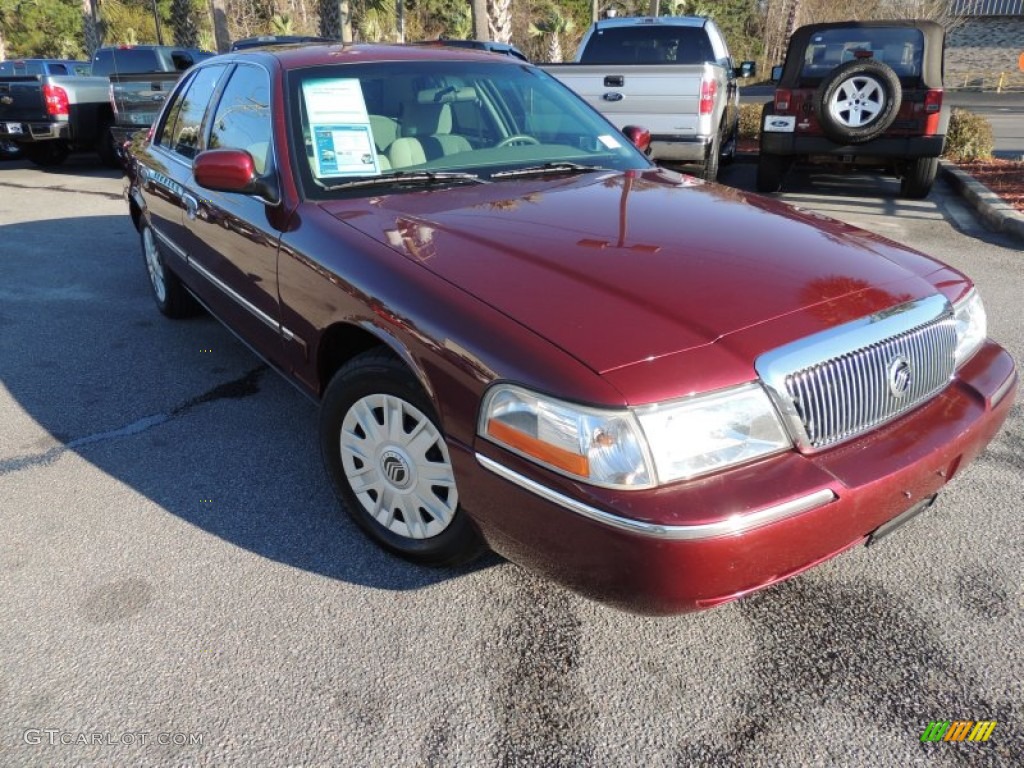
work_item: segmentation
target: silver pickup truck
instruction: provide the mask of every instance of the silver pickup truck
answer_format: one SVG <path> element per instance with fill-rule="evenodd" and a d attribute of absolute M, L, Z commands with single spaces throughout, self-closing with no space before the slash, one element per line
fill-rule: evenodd
<path fill-rule="evenodd" d="M 574 63 L 540 65 L 544 69 L 570 87 L 621 129 L 627 125 L 641 125 L 651 131 L 651 157 L 658 162 L 700 165 L 703 178 L 715 180 L 720 161 L 730 162 L 734 154 L 738 130 L 739 100 L 737 77 L 750 77 L 757 71 L 754 62 L 744 62 L 737 69 L 722 35 L 712 20 L 702 17 L 629 17 L 602 20 L 594 23 L 580 44 Z"/>
<path fill-rule="evenodd" d="M 106 164 L 117 165 L 109 139 L 109 128 L 113 119 L 108 97 L 109 84 L 106 77 L 36 74 L 0 77 L 0 140 L 14 143 L 33 163 L 43 166 L 60 165 L 73 149 L 95 149 Z"/>

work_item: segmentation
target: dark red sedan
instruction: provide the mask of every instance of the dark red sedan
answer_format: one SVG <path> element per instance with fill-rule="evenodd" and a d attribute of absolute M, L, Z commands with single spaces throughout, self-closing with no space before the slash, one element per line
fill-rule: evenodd
<path fill-rule="evenodd" d="M 151 131 L 130 153 L 128 198 L 157 305 L 169 317 L 183 316 L 202 304 L 292 382 L 320 403 L 320 435 L 325 465 L 343 506 L 372 540 L 422 564 L 453 564 L 489 548 L 586 594 L 639 612 L 664 613 L 713 606 L 778 581 L 889 529 L 919 510 L 996 435 L 1011 406 L 1018 380 L 1013 360 L 987 337 L 984 306 L 968 278 L 945 265 L 869 233 L 758 197 L 661 170 L 645 159 L 643 129 L 619 131 L 544 71 L 507 57 L 441 48 L 325 45 L 230 54 L 205 61 L 182 78 Z"/>

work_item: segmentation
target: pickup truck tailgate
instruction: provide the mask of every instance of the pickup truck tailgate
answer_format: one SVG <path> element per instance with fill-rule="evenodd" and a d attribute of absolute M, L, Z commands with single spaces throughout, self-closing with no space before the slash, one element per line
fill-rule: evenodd
<path fill-rule="evenodd" d="M 47 112 L 41 81 L 38 76 L 15 76 L 0 78 L 0 124 L 7 122 L 19 122 L 48 121 L 50 118 Z"/>
<path fill-rule="evenodd" d="M 698 131 L 698 118 L 701 83 L 704 72 L 704 66 L 655 65 L 633 66 L 598 65 L 544 66 L 544 68 L 568 86 L 620 128 L 630 124 L 644 125 L 653 134 L 696 135 Z"/>

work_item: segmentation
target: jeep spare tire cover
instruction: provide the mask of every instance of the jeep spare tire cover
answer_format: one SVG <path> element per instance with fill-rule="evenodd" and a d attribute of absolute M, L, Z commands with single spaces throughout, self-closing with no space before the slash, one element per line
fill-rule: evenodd
<path fill-rule="evenodd" d="M 871 59 L 854 59 L 837 67 L 826 76 L 816 91 L 814 105 L 819 123 L 826 136 L 840 144 L 860 144 L 876 138 L 889 128 L 896 119 L 902 96 L 902 88 L 898 77 L 891 67 Z"/>

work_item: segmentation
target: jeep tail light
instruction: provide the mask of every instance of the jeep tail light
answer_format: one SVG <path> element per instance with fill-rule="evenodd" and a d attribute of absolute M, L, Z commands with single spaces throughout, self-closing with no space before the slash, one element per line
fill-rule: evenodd
<path fill-rule="evenodd" d="M 714 110 L 714 102 L 717 89 L 717 83 L 713 80 L 702 80 L 700 90 L 699 115 L 711 115 Z"/>
<path fill-rule="evenodd" d="M 928 90 L 925 95 L 924 106 L 925 113 L 933 113 L 941 111 L 943 91 L 941 90 Z"/>
<path fill-rule="evenodd" d="M 788 110 L 790 105 L 791 95 L 790 90 L 778 89 L 775 96 L 775 108 L 776 112 L 784 112 Z"/>
<path fill-rule="evenodd" d="M 60 87 L 49 84 L 43 84 L 43 91 L 47 112 L 51 116 L 67 118 L 69 113 L 69 102 L 66 90 Z"/>

